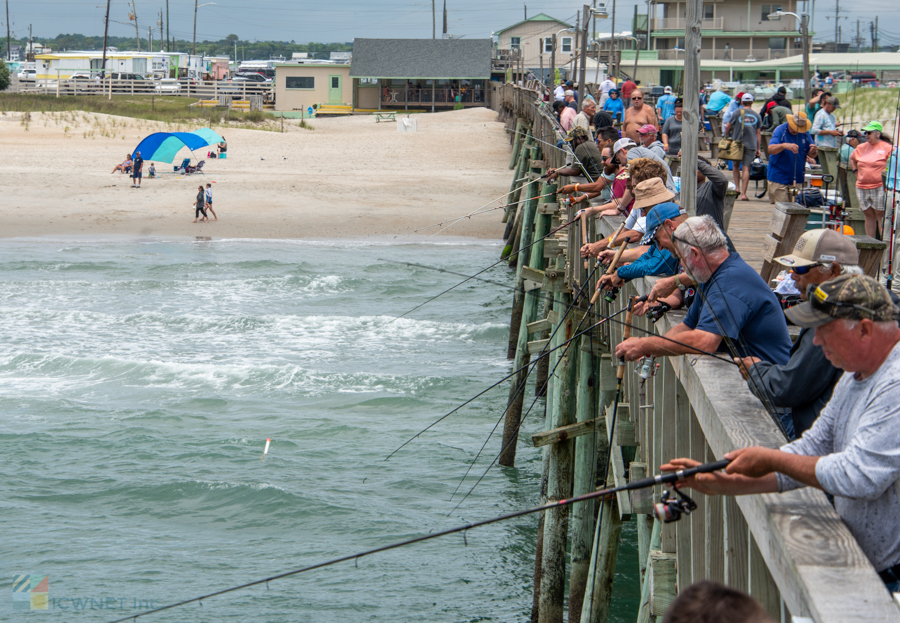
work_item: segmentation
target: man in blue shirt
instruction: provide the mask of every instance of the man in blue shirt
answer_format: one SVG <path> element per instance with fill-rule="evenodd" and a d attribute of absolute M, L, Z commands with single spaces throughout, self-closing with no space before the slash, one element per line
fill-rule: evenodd
<path fill-rule="evenodd" d="M 783 313 L 776 297 L 759 275 L 736 254 L 729 253 L 725 236 L 710 216 L 690 217 L 677 227 L 672 237 L 666 228 L 660 227 L 654 232 L 661 247 L 677 250 L 686 270 L 700 283 L 697 300 L 691 306 L 684 321 L 674 327 L 663 337 L 628 338 L 616 347 L 616 356 L 633 362 L 644 356 L 668 356 L 725 350 L 733 356 L 751 356 L 776 364 L 786 364 L 790 357 L 791 341 Z"/>
<path fill-rule="evenodd" d="M 721 87 L 720 89 L 713 92 L 710 96 L 705 108 L 708 115 L 713 114 L 719 114 L 733 99 L 724 91 L 725 87 Z"/>
<path fill-rule="evenodd" d="M 775 128 L 768 146 L 768 194 L 771 203 L 794 201 L 791 192 L 793 187 L 798 184 L 802 186 L 805 176 L 805 164 L 807 159 L 814 159 L 817 155 L 817 150 L 809 134 L 811 124 L 804 112 L 798 112 L 788 117 L 788 122 Z"/>
<path fill-rule="evenodd" d="M 664 123 L 666 119 L 674 115 L 675 102 L 676 98 L 674 94 L 671 86 L 666 86 L 664 90 L 664 95 L 659 98 L 656 103 L 657 115 L 661 126 Z"/>

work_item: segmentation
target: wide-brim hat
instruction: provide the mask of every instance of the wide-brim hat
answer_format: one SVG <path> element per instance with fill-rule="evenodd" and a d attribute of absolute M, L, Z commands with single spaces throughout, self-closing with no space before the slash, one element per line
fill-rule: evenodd
<path fill-rule="evenodd" d="M 811 128 L 811 124 L 805 112 L 801 111 L 786 117 L 790 128 L 795 132 L 806 132 Z"/>
<path fill-rule="evenodd" d="M 657 177 L 649 179 L 644 180 L 635 187 L 635 199 L 633 205 L 633 209 L 641 209 L 657 205 L 666 202 L 670 202 L 676 195 L 666 187 L 664 181 Z"/>
<path fill-rule="evenodd" d="M 582 126 L 573 126 L 564 139 L 565 142 L 570 142 L 577 138 L 591 139 L 588 133 Z"/>

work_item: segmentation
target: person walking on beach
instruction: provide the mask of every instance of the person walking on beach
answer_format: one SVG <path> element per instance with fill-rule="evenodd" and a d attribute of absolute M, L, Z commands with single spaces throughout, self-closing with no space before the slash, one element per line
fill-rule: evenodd
<path fill-rule="evenodd" d="M 204 187 L 200 184 L 195 204 L 195 219 L 192 223 L 197 223 L 201 213 L 206 221 L 209 220 L 205 210 L 206 198 Z M 203 222 L 202 218 L 199 222 Z"/>
<path fill-rule="evenodd" d="M 211 185 L 210 183 L 207 183 L 205 193 L 205 206 L 208 211 L 213 214 L 214 220 L 218 220 L 215 212 L 212 205 L 213 201 Z"/>
<path fill-rule="evenodd" d="M 141 185 L 143 160 L 141 156 L 141 152 L 137 151 L 133 160 L 132 177 L 133 182 L 132 187 L 135 188 L 140 188 Z"/>

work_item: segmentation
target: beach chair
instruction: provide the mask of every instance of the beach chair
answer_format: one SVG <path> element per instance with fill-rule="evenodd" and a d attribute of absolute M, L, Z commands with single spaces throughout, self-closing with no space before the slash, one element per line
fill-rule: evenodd
<path fill-rule="evenodd" d="M 182 161 L 181 165 L 177 165 L 173 167 L 175 172 L 183 171 L 184 172 L 188 172 L 187 169 L 190 165 L 190 158 L 186 158 Z"/>
<path fill-rule="evenodd" d="M 193 166 L 187 165 L 184 170 L 185 174 L 192 174 L 198 172 L 205 175 L 202 170 L 202 169 L 206 161 L 200 161 L 197 166 Z"/>

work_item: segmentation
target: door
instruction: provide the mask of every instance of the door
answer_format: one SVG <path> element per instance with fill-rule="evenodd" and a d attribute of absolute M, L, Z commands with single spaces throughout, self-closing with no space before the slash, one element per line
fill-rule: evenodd
<path fill-rule="evenodd" d="M 342 75 L 329 75 L 329 89 L 328 104 L 338 104 L 343 103 L 342 96 Z"/>

